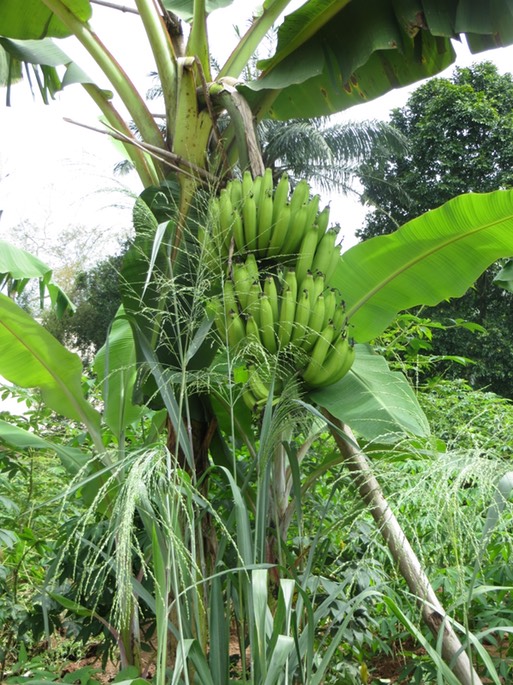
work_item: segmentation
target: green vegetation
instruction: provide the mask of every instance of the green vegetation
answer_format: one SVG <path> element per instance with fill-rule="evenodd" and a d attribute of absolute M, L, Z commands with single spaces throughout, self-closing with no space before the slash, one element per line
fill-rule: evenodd
<path fill-rule="evenodd" d="M 44 98 L 69 82 L 80 82 L 100 109 L 112 135 L 122 142 L 145 188 L 133 206 L 134 235 L 120 269 L 121 303 L 86 376 L 81 360 L 17 303 L 34 278 L 60 318 L 71 303 L 52 281 L 52 270 L 27 252 L 1 244 L 0 373 L 16 388 L 5 393 L 31 392 L 38 412 L 0 421 L 2 476 L 7 473 L 1 511 L 3 610 L 6 618 L 1 677 L 9 683 L 94 682 L 113 668 L 120 683 L 165 685 L 369 683 L 382 675 L 384 658 L 397 675 L 400 651 L 405 681 L 470 685 L 507 682 L 510 676 L 508 604 L 494 605 L 508 597 L 512 477 L 506 456 L 492 455 L 491 446 L 454 450 L 433 432 L 410 382 L 369 345 L 380 337 L 394 358 L 387 334 L 401 311 L 461 296 L 490 265 L 513 254 L 513 190 L 457 197 L 394 232 L 341 252 L 328 218 L 304 178 L 291 187 L 264 165 L 253 122 L 322 116 L 440 71 L 455 58 L 450 40 L 462 32 L 476 51 L 510 39 L 507 5 L 494 4 L 496 25 L 484 11 L 461 0 L 456 12 L 430 0 L 419 7 L 385 1 L 375 13 L 361 3 L 309 1 L 285 18 L 278 32 L 275 54 L 259 63 L 256 80 L 235 84 L 289 0 L 268 0 L 224 65 L 213 75 L 206 16 L 227 0 L 185 2 L 136 0 L 137 11 L 154 55 L 164 100 L 165 132 L 114 57 L 91 29 L 93 8 L 88 0 L 26 0 L 3 0 L 0 80 L 9 86 L 20 74 L 19 61 L 29 62 Z M 124 120 L 112 93 L 93 84 L 50 39 L 74 35 L 100 67 L 138 133 Z M 62 669 L 62 650 L 69 648 L 78 658 L 92 648 L 98 661 Z M 34 483 L 36 460 L 48 460 L 49 500 Z M 449 415 L 450 400 L 440 392 L 427 408 Z M 179 20 L 192 23 L 184 38 Z"/>
<path fill-rule="evenodd" d="M 462 193 L 487 193 L 499 188 L 510 188 L 513 182 L 513 77 L 509 74 L 500 75 L 492 63 L 484 62 L 469 68 L 457 68 L 450 79 L 434 78 L 414 91 L 405 106 L 392 112 L 390 123 L 402 133 L 407 143 L 403 150 L 384 156 L 381 144 L 375 144 L 369 158 L 360 168 L 360 177 L 364 188 L 363 197 L 372 207 L 359 234 L 364 239 L 392 232 L 400 225 Z M 439 304 L 436 308 L 425 310 L 422 314 L 451 327 L 434 333 L 431 350 L 434 355 L 456 355 L 476 362 L 464 368 L 448 367 L 446 373 L 461 375 L 475 385 L 511 398 L 512 394 L 510 379 L 513 360 L 509 338 L 513 324 L 511 296 L 492 283 L 499 267 L 493 266 L 482 275 L 464 297 Z M 456 320 L 466 320 L 480 325 L 484 330 L 480 335 L 450 325 Z"/>

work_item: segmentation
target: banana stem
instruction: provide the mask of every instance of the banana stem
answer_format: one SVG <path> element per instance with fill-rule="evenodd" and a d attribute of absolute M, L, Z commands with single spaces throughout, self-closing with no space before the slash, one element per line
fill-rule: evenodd
<path fill-rule="evenodd" d="M 265 3 L 266 6 L 262 13 L 259 17 L 254 19 L 250 27 L 231 54 L 219 73 L 218 78 L 229 76 L 237 79 L 242 73 L 251 58 L 256 52 L 258 47 L 267 33 L 281 14 L 292 0 L 276 0 L 272 3 Z"/>
<path fill-rule="evenodd" d="M 207 16 L 205 6 L 205 0 L 194 0 L 192 26 L 186 50 L 186 54 L 197 58 L 200 62 L 203 73 L 209 82 L 211 78 L 209 48 L 206 20 Z"/>
<path fill-rule="evenodd" d="M 428 578 L 398 521 L 391 509 L 371 468 L 363 452 L 358 448 L 356 440 L 349 427 L 335 418 L 327 410 L 322 411 L 328 421 L 338 448 L 362 498 L 367 505 L 403 577 L 420 605 L 423 620 L 437 640 L 442 629 L 442 656 L 453 672 L 463 685 L 483 685 L 453 628 L 444 609 L 430 583 Z"/>
<path fill-rule="evenodd" d="M 215 84 L 210 93 L 214 102 L 218 104 L 228 112 L 237 142 L 237 151 L 239 155 L 239 162 L 242 169 L 250 168 L 253 177 L 264 175 L 265 168 L 256 134 L 253 115 L 245 98 L 232 87 L 224 86 L 220 87 L 219 84 Z M 216 87 L 220 89 L 216 93 Z"/>
<path fill-rule="evenodd" d="M 161 148 L 165 147 L 161 133 L 142 98 L 126 73 L 87 24 L 78 19 L 64 4 L 61 0 L 42 0 L 47 7 L 61 20 L 70 31 L 82 44 L 100 67 L 120 97 L 137 127 L 143 139 L 149 143 Z"/>
<path fill-rule="evenodd" d="M 118 137 L 123 143 L 125 149 L 139 176 L 144 187 L 152 185 L 158 185 L 160 180 L 158 172 L 150 157 L 142 150 L 136 146 L 137 142 L 124 120 L 111 103 L 105 96 L 102 90 L 93 84 L 82 84 L 84 89 L 100 109 L 110 125 L 120 134 L 131 141 L 129 142 Z"/>
<path fill-rule="evenodd" d="M 177 95 L 177 74 L 176 57 L 172 43 L 163 19 L 155 4 L 154 0 L 135 0 L 142 21 L 154 56 L 161 84 L 165 104 L 167 133 L 169 138 L 174 134 L 175 112 Z"/>

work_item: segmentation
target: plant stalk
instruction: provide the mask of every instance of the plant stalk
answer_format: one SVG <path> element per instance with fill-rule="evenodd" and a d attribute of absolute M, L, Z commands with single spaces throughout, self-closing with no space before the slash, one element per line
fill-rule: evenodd
<path fill-rule="evenodd" d="M 218 74 L 218 78 L 229 76 L 229 77 L 238 78 L 246 67 L 251 58 L 256 52 L 263 39 L 280 15 L 290 3 L 291 0 L 276 0 L 272 3 L 265 3 L 268 5 L 259 17 L 254 20 L 246 33 L 242 38 Z"/>
<path fill-rule="evenodd" d="M 155 60 L 161 84 L 166 110 L 166 126 L 168 138 L 174 136 L 175 112 L 177 97 L 177 66 L 175 52 L 163 19 L 156 6 L 154 0 L 136 0 L 136 5 L 145 29 Z"/>
<path fill-rule="evenodd" d="M 444 609 L 438 599 L 418 559 L 398 521 L 391 509 L 374 474 L 363 452 L 358 449 L 356 441 L 349 427 L 324 410 L 323 414 L 330 423 L 331 431 L 345 463 L 353 477 L 353 481 L 364 501 L 367 505 L 398 567 L 410 590 L 417 598 L 422 614 L 422 618 L 436 639 L 439 639 L 439 631 L 443 628 L 442 643 L 442 656 L 462 685 L 483 685 L 452 626 Z"/>
<path fill-rule="evenodd" d="M 42 0 L 47 7 L 58 17 L 86 49 L 100 67 L 120 97 L 134 121 L 143 139 L 147 142 L 161 148 L 165 147 L 161 133 L 142 98 L 126 73 L 87 24 L 78 19 L 64 4 L 61 0 Z"/>
<path fill-rule="evenodd" d="M 142 150 L 136 146 L 137 142 L 124 120 L 99 88 L 93 84 L 83 84 L 84 89 L 100 109 L 110 125 L 117 131 L 125 136 L 127 139 L 134 140 L 134 144 L 129 144 L 123 141 L 124 147 L 130 159 L 133 164 L 144 187 L 152 185 L 158 185 L 160 180 L 151 157 Z"/>

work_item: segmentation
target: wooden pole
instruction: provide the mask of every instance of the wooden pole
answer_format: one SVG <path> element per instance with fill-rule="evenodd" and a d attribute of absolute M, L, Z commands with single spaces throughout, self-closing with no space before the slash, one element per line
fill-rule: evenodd
<path fill-rule="evenodd" d="M 442 656 L 462 685 L 483 685 L 459 639 L 447 618 L 446 612 L 440 603 L 418 559 L 398 521 L 388 503 L 364 453 L 357 448 L 357 443 L 351 429 L 324 410 L 324 415 L 330 423 L 333 436 L 363 500 L 367 505 L 396 563 L 410 590 L 418 600 L 424 621 L 437 640 L 440 630 L 443 625 L 442 648 Z"/>

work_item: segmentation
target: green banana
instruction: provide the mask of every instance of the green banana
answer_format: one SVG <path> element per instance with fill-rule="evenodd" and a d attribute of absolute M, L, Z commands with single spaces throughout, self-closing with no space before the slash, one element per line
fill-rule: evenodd
<path fill-rule="evenodd" d="M 258 406 L 257 399 L 251 391 L 249 387 L 246 387 L 242 392 L 242 398 L 244 402 L 250 411 L 254 413 L 258 410 Z"/>
<path fill-rule="evenodd" d="M 257 399 L 257 401 L 263 400 L 267 400 L 269 395 L 269 388 L 264 382 L 258 373 L 255 366 L 252 365 L 248 367 L 248 379 L 249 387 L 251 391 Z"/>
<path fill-rule="evenodd" d="M 250 171 L 246 170 L 243 174 L 241 186 L 242 186 L 242 202 L 244 203 L 246 199 L 249 195 L 253 194 L 253 178 Z"/>
<path fill-rule="evenodd" d="M 261 176 L 259 201 L 258 202 L 259 207 L 262 206 L 263 201 L 266 197 L 270 197 L 272 200 L 273 192 L 273 177 L 271 168 L 266 168 L 262 177 Z"/>
<path fill-rule="evenodd" d="M 281 297 L 280 309 L 277 330 L 278 339 L 280 348 L 284 349 L 290 342 L 295 321 L 296 305 L 296 298 L 291 288 L 285 287 Z"/>
<path fill-rule="evenodd" d="M 320 237 L 326 233 L 328 227 L 329 221 L 330 209 L 328 204 L 317 216 L 317 224 Z"/>
<path fill-rule="evenodd" d="M 298 251 L 305 232 L 307 213 L 307 209 L 303 206 L 294 214 L 292 214 L 292 207 L 290 211 L 290 219 L 286 238 L 282 248 L 282 257 L 285 257 L 289 255 L 296 255 Z"/>
<path fill-rule="evenodd" d="M 314 278 L 314 295 L 316 299 L 318 297 L 325 292 L 325 281 L 324 276 L 321 272 L 317 271 Z"/>
<path fill-rule="evenodd" d="M 292 216 L 294 216 L 297 211 L 307 203 L 309 197 L 310 189 L 308 183 L 302 179 L 298 183 L 294 189 L 291 196 L 290 203 Z"/>
<path fill-rule="evenodd" d="M 247 302 L 247 313 L 252 315 L 258 326 L 260 325 L 260 298 L 262 294 L 262 290 L 258 278 L 252 282 L 248 295 Z"/>
<path fill-rule="evenodd" d="M 246 332 L 244 324 L 240 316 L 237 311 L 231 310 L 228 317 L 227 333 L 228 341 L 230 348 L 235 349 L 246 339 Z"/>
<path fill-rule="evenodd" d="M 226 320 L 228 320 L 230 311 L 238 311 L 237 299 L 233 283 L 230 279 L 226 279 L 223 284 L 223 300 L 224 312 Z"/>
<path fill-rule="evenodd" d="M 242 206 L 242 216 L 244 227 L 245 246 L 247 251 L 251 251 L 256 249 L 257 231 L 257 211 L 255 197 L 251 194 L 246 197 Z"/>
<path fill-rule="evenodd" d="M 241 204 L 242 200 L 242 185 L 240 179 L 233 179 L 227 184 L 227 188 L 229 192 L 231 201 L 233 208 L 239 208 Z"/>
<path fill-rule="evenodd" d="M 318 236 L 316 227 L 312 227 L 304 236 L 301 245 L 296 263 L 295 269 L 298 282 L 302 282 L 308 271 L 312 269 L 312 264 L 317 244 L 317 240 Z"/>
<path fill-rule="evenodd" d="M 329 269 L 337 236 L 337 231 L 333 229 L 329 229 L 322 237 L 316 248 L 312 264 L 312 269 L 315 271 L 319 271 L 326 275 Z"/>
<path fill-rule="evenodd" d="M 285 172 L 279 180 L 275 190 L 273 201 L 273 224 L 277 222 L 280 214 L 284 208 L 288 204 L 289 188 L 289 180 L 288 176 Z"/>
<path fill-rule="evenodd" d="M 272 190 L 267 193 L 261 198 L 260 203 L 258 218 L 257 243 L 257 249 L 260 257 L 264 257 L 267 253 L 267 250 L 271 239 L 273 222 L 273 207 Z"/>
<path fill-rule="evenodd" d="M 306 368 L 302 373 L 302 376 L 305 382 L 310 385 L 316 380 L 323 366 L 329 351 L 335 334 L 334 329 L 332 324 L 328 324 L 319 335 L 312 350 L 310 360 Z"/>
<path fill-rule="evenodd" d="M 253 195 L 256 203 L 257 215 L 259 210 L 260 204 L 261 194 L 262 180 L 262 176 L 258 176 L 253 179 Z"/>
<path fill-rule="evenodd" d="M 261 340 L 260 329 L 257 322 L 254 317 L 250 312 L 246 319 L 246 335 L 248 339 L 254 342 L 261 344 Z"/>
<path fill-rule="evenodd" d="M 264 283 L 264 293 L 269 299 L 272 309 L 274 321 L 277 322 L 279 317 L 279 313 L 278 294 L 275 280 L 272 275 L 268 275 Z"/>
<path fill-rule="evenodd" d="M 314 379 L 309 380 L 312 387 L 324 387 L 333 384 L 342 378 L 350 369 L 354 361 L 355 353 L 353 343 L 345 335 L 337 337 L 337 340 L 333 343 L 332 348 L 326 358 L 322 368 Z"/>
<path fill-rule="evenodd" d="M 223 251 L 227 254 L 232 236 L 233 219 L 234 220 L 233 206 L 231 200 L 229 191 L 225 188 L 220 191 L 221 193 L 219 199 L 219 222 L 220 232 L 219 239 L 223 242 L 219 243 L 223 246 Z"/>
<path fill-rule="evenodd" d="M 308 324 L 309 329 L 301 345 L 302 348 L 307 352 L 311 350 L 315 344 L 317 339 L 320 334 L 326 327 L 323 327 L 325 312 L 325 307 L 324 296 L 321 294 L 313 304 L 311 313 Z"/>
<path fill-rule="evenodd" d="M 332 253 L 329 265 L 326 272 L 326 280 L 332 279 L 331 278 L 340 260 L 340 245 L 335 245 Z"/>
<path fill-rule="evenodd" d="M 253 280 L 259 280 L 260 274 L 257 261 L 255 256 L 252 252 L 246 256 L 245 264 L 249 274 Z"/>
<path fill-rule="evenodd" d="M 232 227 L 234 241 L 237 252 L 245 252 L 245 240 L 243 223 L 241 215 L 239 209 L 234 209 L 233 216 L 233 229 Z"/>
<path fill-rule="evenodd" d="M 273 309 L 268 296 L 264 293 L 260 298 L 260 331 L 262 343 L 269 353 L 273 354 L 277 352 L 277 344 L 274 327 L 274 322 Z"/>
<path fill-rule="evenodd" d="M 297 303 L 295 315 L 295 320 L 292 332 L 291 341 L 292 343 L 299 344 L 307 332 L 309 319 L 310 318 L 311 310 L 308 289 L 303 289 L 300 295 Z"/>
<path fill-rule="evenodd" d="M 241 308 L 243 311 L 247 308 L 249 292 L 251 287 L 252 281 L 253 280 L 244 262 L 234 262 L 233 264 L 232 271 L 235 293 Z"/>
<path fill-rule="evenodd" d="M 344 329 L 347 324 L 345 305 L 343 301 L 338 303 L 333 316 L 333 324 L 337 333 L 341 333 Z"/>
<path fill-rule="evenodd" d="M 332 288 L 325 292 L 324 296 L 325 304 L 325 316 L 323 324 L 323 328 L 332 320 L 336 309 L 337 303 L 336 295 L 335 294 L 335 290 Z"/>
<path fill-rule="evenodd" d="M 276 219 L 273 219 L 274 224 L 272 228 L 272 233 L 267 252 L 267 257 L 276 257 L 282 253 L 282 249 L 285 242 L 290 221 L 290 206 L 286 204 L 281 210 Z"/>
<path fill-rule="evenodd" d="M 304 278 L 300 283 L 300 290 L 308 290 L 309 296 L 309 300 L 312 307 L 316 299 L 315 290 L 315 284 L 313 275 L 311 272 L 307 272 L 306 276 Z"/>
<path fill-rule="evenodd" d="M 316 195 L 308 202 L 307 207 L 306 230 L 310 227 L 315 224 L 317 218 L 320 199 L 320 195 Z"/>
<path fill-rule="evenodd" d="M 298 294 L 298 284 L 296 275 L 294 269 L 289 269 L 286 273 L 284 278 L 284 282 L 287 288 L 290 289 L 293 295 L 294 302 L 298 301 L 297 300 Z"/>
<path fill-rule="evenodd" d="M 224 342 L 226 339 L 226 321 L 223 304 L 221 300 L 220 296 L 214 296 L 207 302 L 206 309 L 206 313 L 212 317 L 219 334 Z"/>

